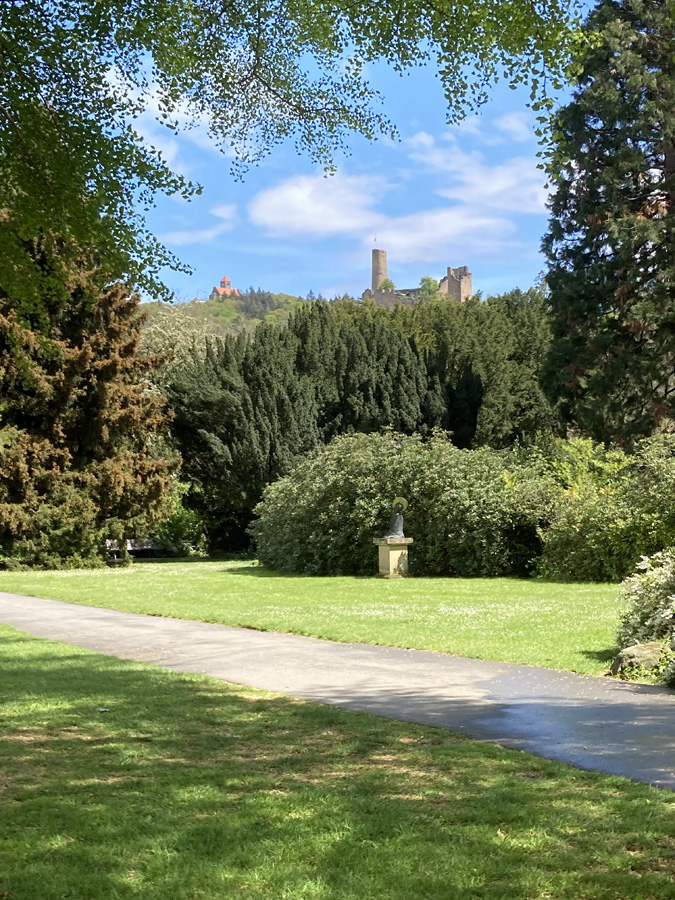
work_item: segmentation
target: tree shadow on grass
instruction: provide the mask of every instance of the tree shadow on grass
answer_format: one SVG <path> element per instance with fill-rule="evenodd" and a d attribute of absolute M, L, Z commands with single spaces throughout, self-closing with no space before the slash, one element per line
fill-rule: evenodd
<path fill-rule="evenodd" d="M 290 577 L 289 573 L 285 573 L 280 571 L 267 568 L 257 564 L 242 566 L 226 566 L 221 570 L 233 575 L 237 575 L 250 576 L 262 578 L 267 578 Z M 291 577 L 312 577 L 304 575 L 295 575 Z"/>
<path fill-rule="evenodd" d="M 186 564 L 190 563 L 195 564 L 241 561 L 252 561 L 251 555 L 241 553 L 234 552 L 230 553 L 216 554 L 206 557 L 193 556 L 185 557 L 143 557 L 134 559 L 133 565 L 146 566 L 181 563 L 179 564 Z"/>
<path fill-rule="evenodd" d="M 619 652 L 618 647 L 615 647 L 602 650 L 584 650 L 580 651 L 581 655 L 589 659 L 592 659 L 597 661 L 610 663 Z"/>
<path fill-rule="evenodd" d="M 475 900 L 539 896 L 542 883 L 553 896 L 670 899 L 675 868 L 675 843 L 670 839 L 674 799 L 644 786 L 582 772 L 541 759 L 454 737 L 446 732 L 254 692 L 195 676 L 177 674 L 19 635 L 2 642 L 0 690 L 4 698 L 2 768 L 0 891 L 15 900 L 73 900 L 227 898 L 243 893 L 263 899 L 319 897 L 329 900 L 408 900 L 412 898 Z"/>
<path fill-rule="evenodd" d="M 332 578 L 347 578 L 355 580 L 368 580 L 372 581 L 377 580 L 375 571 L 372 575 L 317 575 L 306 573 L 286 572 L 270 569 L 260 565 L 255 564 L 248 566 L 227 567 L 222 571 L 226 571 L 232 575 L 236 575 L 251 576 L 263 578 L 270 578 L 281 577 L 297 579 Z"/>

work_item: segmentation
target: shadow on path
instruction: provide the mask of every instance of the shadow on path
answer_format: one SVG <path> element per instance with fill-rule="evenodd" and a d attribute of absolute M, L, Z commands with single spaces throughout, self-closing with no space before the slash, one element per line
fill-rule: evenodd
<path fill-rule="evenodd" d="M 35 635 L 75 644 L 118 657 L 154 663 L 179 671 L 197 673 L 305 699 L 455 731 L 585 767 L 675 789 L 675 694 L 668 689 L 527 666 L 458 657 L 439 653 L 357 644 L 340 644 L 311 638 L 130 613 L 0 593 L 0 620 Z"/>

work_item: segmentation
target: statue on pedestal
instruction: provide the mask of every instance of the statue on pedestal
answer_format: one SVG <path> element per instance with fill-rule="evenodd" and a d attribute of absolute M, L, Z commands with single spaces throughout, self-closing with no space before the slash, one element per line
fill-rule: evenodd
<path fill-rule="evenodd" d="M 398 497 L 393 501 L 392 507 L 392 511 L 389 528 L 385 538 L 400 538 L 404 537 L 403 524 L 403 513 L 407 510 L 408 504 L 404 498 Z"/>
<path fill-rule="evenodd" d="M 378 553 L 379 575 L 385 578 L 399 578 L 408 576 L 408 549 L 414 539 L 405 537 L 403 531 L 403 516 L 409 505 L 404 498 L 398 497 L 393 501 L 391 518 L 388 533 L 380 538 L 373 538 L 373 543 L 378 546 Z"/>

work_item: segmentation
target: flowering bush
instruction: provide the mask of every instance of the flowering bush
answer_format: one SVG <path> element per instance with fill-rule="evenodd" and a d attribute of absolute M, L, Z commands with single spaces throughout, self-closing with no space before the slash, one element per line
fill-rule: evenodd
<path fill-rule="evenodd" d="M 621 598 L 626 606 L 622 614 L 617 635 L 617 644 L 623 648 L 633 644 L 659 640 L 669 644 L 675 637 L 675 549 L 670 549 L 642 559 L 635 574 L 622 583 Z"/>

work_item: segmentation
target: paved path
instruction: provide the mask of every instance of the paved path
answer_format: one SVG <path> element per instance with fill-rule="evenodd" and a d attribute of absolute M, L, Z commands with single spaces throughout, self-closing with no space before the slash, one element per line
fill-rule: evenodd
<path fill-rule="evenodd" d="M 203 673 L 223 680 L 346 708 L 446 729 L 591 769 L 620 775 L 675 790 L 675 693 L 667 689 L 506 663 L 474 660 L 445 654 L 356 644 L 341 644 L 309 638 L 129 613 L 0 592 L 0 621 L 37 636 L 74 644 L 117 657 L 154 663 L 178 671 Z"/>

